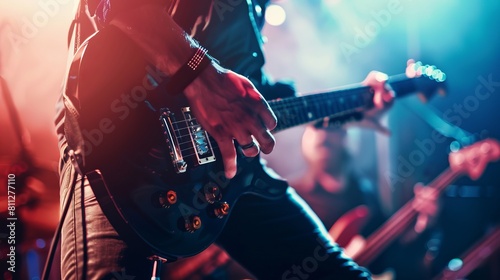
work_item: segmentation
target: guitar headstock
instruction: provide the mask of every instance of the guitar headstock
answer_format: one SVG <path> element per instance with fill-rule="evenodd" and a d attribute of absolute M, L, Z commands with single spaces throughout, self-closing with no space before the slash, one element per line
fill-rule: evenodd
<path fill-rule="evenodd" d="M 453 171 L 467 174 L 471 179 L 476 180 L 481 176 L 489 163 L 500 159 L 500 142 L 490 138 L 478 142 L 470 146 L 468 146 L 458 151 L 449 154 L 449 159 L 450 167 Z"/>
<path fill-rule="evenodd" d="M 412 59 L 408 60 L 406 69 L 405 73 L 408 78 L 416 79 L 416 90 L 419 94 L 419 96 L 424 103 L 428 100 L 436 93 L 443 96 L 446 94 L 446 74 L 435 66 L 434 65 L 424 64 L 419 61 L 416 62 Z"/>

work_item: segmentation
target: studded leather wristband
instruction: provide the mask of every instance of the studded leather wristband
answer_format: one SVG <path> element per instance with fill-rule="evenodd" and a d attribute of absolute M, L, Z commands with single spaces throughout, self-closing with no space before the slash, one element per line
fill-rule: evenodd
<path fill-rule="evenodd" d="M 176 94 L 180 93 L 202 72 L 206 67 L 210 65 L 212 60 L 207 53 L 207 49 L 201 47 L 198 47 L 193 55 L 188 62 L 181 67 L 169 80 L 166 86 L 166 90 L 168 94 Z"/>

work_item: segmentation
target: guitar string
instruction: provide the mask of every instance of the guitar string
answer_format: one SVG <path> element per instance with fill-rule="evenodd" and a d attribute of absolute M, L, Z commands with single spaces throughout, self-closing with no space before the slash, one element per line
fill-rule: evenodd
<path fill-rule="evenodd" d="M 390 217 L 388 221 L 381 226 L 372 235 L 367 238 L 365 248 L 358 256 L 356 260 L 366 266 L 376 255 L 373 254 L 377 253 L 382 248 L 386 248 L 388 244 L 392 239 L 393 234 L 397 232 L 401 232 L 409 226 L 413 220 L 411 218 L 417 215 L 419 213 L 414 208 L 412 204 L 415 199 L 413 198 L 404 205 L 395 213 Z M 440 193 L 454 180 L 460 175 L 460 174 L 448 168 L 444 171 L 436 178 L 428 184 L 428 187 L 433 188 L 435 192 Z M 387 234 L 388 230 L 392 234 Z"/>
<path fill-rule="evenodd" d="M 342 106 L 336 105 L 341 109 L 337 111 L 342 111 L 342 113 L 350 113 L 351 111 L 365 106 L 365 104 L 361 103 L 360 105 L 358 101 L 358 103 L 354 103 L 349 104 L 345 103 Z M 300 115 L 303 117 L 304 121 L 309 121 L 312 119 L 308 117 L 304 119 L 304 116 L 310 114 L 308 113 L 312 113 L 308 110 L 304 110 L 304 106 L 297 106 L 294 108 L 289 106 L 285 106 L 285 107 L 291 109 L 287 111 L 293 111 L 298 114 L 296 115 Z M 313 116 L 318 115 L 327 116 L 331 116 L 336 114 L 336 112 L 335 111 L 327 112 L 329 110 L 326 110 L 320 106 L 319 105 L 314 107 L 316 109 L 315 113 L 319 112 L 319 114 L 313 114 Z M 172 122 L 170 123 L 173 125 L 187 122 L 187 120 L 181 120 Z M 187 128 L 181 128 L 176 130 L 180 131 Z M 317 117 L 313 117 L 313 119 L 315 118 L 319 119 L 322 117 L 315 116 Z M 196 121 L 196 118 L 191 118 L 190 120 Z M 274 110 L 275 109 L 280 109 L 275 106 Z M 312 108 L 309 105 L 308 109 Z M 349 109 L 344 108 L 349 106 Z M 320 111 L 323 110 L 323 113 Z"/>
<path fill-rule="evenodd" d="M 338 111 L 342 111 L 341 115 L 350 113 L 367 106 L 364 101 L 368 96 L 372 97 L 373 93 L 369 87 L 364 86 L 358 88 L 348 89 L 338 92 L 329 92 L 325 94 L 314 94 L 302 96 L 298 98 L 288 98 L 268 101 L 273 110 L 289 109 L 286 111 L 292 111 L 299 116 L 295 122 L 291 123 L 289 118 L 287 122 L 280 122 L 275 129 L 282 129 L 299 124 L 316 121 L 321 119 L 321 117 L 309 117 L 310 110 L 304 110 L 304 108 L 312 109 L 307 103 L 316 103 L 315 112 L 320 112 L 319 115 L 327 116 L 331 117 L 337 114 L 335 111 L 331 111 L 336 104 Z M 181 128 L 174 128 L 174 132 L 180 133 L 182 137 L 192 136 L 190 135 L 182 135 L 181 130 L 187 130 L 201 127 L 201 125 L 197 124 Z M 219 148 L 217 142 L 208 135 L 208 140 L 212 147 L 216 149 Z M 196 151 L 195 146 L 179 150 L 181 153 L 192 149 Z M 334 102 L 333 106 L 326 107 L 324 102 L 320 102 L 318 101 Z M 170 123 L 172 124 L 187 123 L 187 120 L 181 120 Z M 194 140 L 184 142 L 177 144 L 180 146 L 191 142 Z M 196 154 L 192 153 L 184 156 L 188 157 Z M 340 99 L 351 95 L 351 98 L 341 99 Z M 189 120 L 196 121 L 196 117 Z M 334 93 L 336 98 L 332 98 Z M 359 105 L 354 102 L 358 101 Z M 347 103 L 351 100 L 351 104 Z M 344 109 L 347 107 L 351 107 L 348 109 Z"/>
<path fill-rule="evenodd" d="M 295 119 L 299 119 L 299 121 L 310 121 L 315 118 L 320 119 L 321 117 L 317 115 L 326 116 L 331 116 L 337 113 L 349 113 L 353 110 L 367 106 L 366 105 L 361 98 L 359 98 L 348 100 L 339 104 L 336 102 L 331 106 L 328 107 L 320 105 L 326 103 L 316 102 L 317 106 L 304 106 L 304 102 L 301 102 L 301 104 L 294 104 L 299 106 L 292 107 L 287 104 L 276 103 L 278 104 L 270 104 L 273 105 L 280 105 L 278 106 L 272 106 L 275 110 L 280 108 L 278 107 L 288 108 L 287 112 L 288 111 L 292 111 L 300 116 Z M 313 118 L 307 116 L 312 111 L 313 115 Z M 184 121 L 178 121 L 177 124 Z M 314 108 L 315 110 L 309 110 Z M 336 110 L 330 110 L 332 109 L 338 109 Z M 192 118 L 195 120 L 197 118 Z"/>
<path fill-rule="evenodd" d="M 209 136 L 208 135 L 208 139 L 212 147 L 212 148 L 216 149 L 219 148 L 216 140 Z M 196 126 L 191 126 L 175 130 L 175 131 L 180 132 L 180 130 L 185 130 L 196 127 L 202 127 L 199 125 L 194 125 Z M 196 148 L 194 147 L 187 147 L 189 148 L 180 149 L 180 152 L 183 153 L 192 149 L 192 150 L 196 150 Z M 188 141 L 181 142 L 177 144 L 179 146 L 194 142 L 192 141 L 194 140 L 186 140 Z M 196 155 L 195 153 L 191 153 L 186 155 L 182 155 L 183 157 L 187 157 L 191 156 Z M 279 127 L 280 129 L 284 129 L 288 127 L 293 126 L 293 124 L 289 126 L 284 125 L 284 126 Z M 180 137 L 192 137 L 188 134 L 189 135 L 181 135 Z M 318 121 L 321 119 L 317 119 L 315 120 L 310 120 L 310 122 Z M 178 139 L 179 137 L 175 137 Z M 354 111 L 351 112 L 355 112 L 355 109 Z"/>
<path fill-rule="evenodd" d="M 192 135 L 183 133 L 186 130 L 190 131 L 194 129 L 202 128 L 204 132 L 205 130 L 198 124 L 194 124 L 196 125 L 189 125 L 186 127 L 178 128 L 174 129 L 174 133 L 178 133 L 181 135 L 178 137 L 176 136 L 177 139 L 185 137 L 192 137 Z M 304 123 L 318 121 L 322 119 L 320 118 L 315 117 L 317 118 L 303 118 L 299 120 L 300 123 Z M 354 108 L 349 110 L 345 110 L 343 114 L 348 114 L 356 111 L 359 107 L 358 108 Z M 179 145 L 181 145 L 192 142 L 192 139 L 187 141 L 176 143 Z M 276 127 L 278 128 L 286 128 L 288 124 L 287 122 L 287 124 Z M 298 123 L 299 122 L 295 122 L 287 127 L 292 126 Z M 329 116 L 329 117 L 334 116 L 336 115 L 334 114 Z M 183 149 L 185 150 L 181 150 L 181 153 L 182 152 L 188 149 Z M 190 120 L 196 120 L 196 118 L 194 118 Z M 209 135 L 208 138 L 212 138 Z"/>
<path fill-rule="evenodd" d="M 186 155 L 182 155 L 182 157 L 187 157 L 196 156 L 197 154 L 196 150 L 194 147 L 192 148 L 185 149 L 180 151 L 181 153 L 186 151 L 192 149 L 196 152 L 192 153 Z M 217 142 L 214 140 L 210 140 L 210 143 L 213 149 L 215 150 L 219 148 Z M 215 154 L 212 155 L 215 156 Z"/>
<path fill-rule="evenodd" d="M 337 101 L 326 98 L 322 98 L 315 100 L 305 100 L 289 102 L 282 102 L 278 103 L 274 102 L 269 104 L 272 110 L 282 110 L 298 112 L 303 112 L 301 113 L 309 112 L 314 109 L 321 114 L 321 111 L 331 111 L 336 107 L 341 108 L 347 104 L 343 105 L 341 101 Z M 313 106 L 311 106 L 310 103 L 316 104 Z M 330 107 L 326 106 L 330 103 Z"/>
<path fill-rule="evenodd" d="M 288 100 L 293 102 L 289 104 L 283 104 L 284 99 L 279 101 L 283 102 L 281 103 L 277 103 L 273 105 L 278 105 L 282 104 L 281 106 L 290 108 L 290 104 L 295 102 L 294 106 L 296 106 L 296 113 L 302 113 L 301 118 L 297 118 L 298 122 L 293 123 L 290 125 L 285 124 L 277 127 L 282 129 L 300 123 L 304 123 L 316 121 L 322 119 L 317 117 L 310 118 L 308 115 L 306 118 L 306 112 L 303 110 L 306 100 Z M 202 125 L 196 124 L 194 125 L 187 125 L 187 127 L 178 128 L 174 128 L 174 132 L 181 134 L 180 137 L 193 137 L 190 135 L 182 135 L 182 131 L 196 129 L 201 128 Z M 348 106 L 353 108 L 346 110 L 342 110 L 344 114 L 352 112 L 364 106 L 357 106 Z M 218 145 L 216 141 L 211 141 L 214 139 L 208 136 L 209 141 L 213 148 L 218 148 Z M 318 96 L 311 95 L 309 96 L 318 99 L 330 100 L 329 99 L 319 95 Z M 187 123 L 187 120 L 181 120 L 170 123 L 173 124 Z M 188 147 L 190 148 L 181 149 L 180 152 L 182 153 L 192 149 L 197 149 L 194 147 Z M 178 143 L 179 146 L 192 142 L 194 140 L 189 140 L 184 142 Z M 332 116 L 336 114 L 332 112 L 332 115 L 323 114 L 327 116 Z M 191 154 L 185 155 L 186 157 L 194 155 L 192 152 Z M 321 106 L 315 106 L 320 108 L 318 111 L 322 111 L 321 110 Z M 196 118 L 191 118 L 192 121 L 196 121 Z M 345 102 L 344 106 L 348 104 Z M 367 93 L 365 91 L 363 94 Z"/>
<path fill-rule="evenodd" d="M 358 96 L 365 97 L 364 95 L 372 95 L 373 93 L 370 87 L 364 85 L 359 84 L 351 86 L 353 87 L 349 88 L 339 89 L 323 93 L 314 93 L 306 95 L 273 100 L 269 100 L 268 104 L 276 109 L 292 108 L 299 109 L 304 108 L 304 104 L 309 103 L 307 102 L 315 103 L 314 101 L 320 105 L 325 103 L 319 101 L 334 101 L 334 103 L 336 99 L 344 98 L 349 96 L 354 97 Z M 395 84 L 399 82 L 406 82 L 407 80 L 397 81 L 391 82 Z M 177 121 L 171 123 L 173 124 L 182 122 L 185 120 Z M 344 104 L 346 103 L 340 101 L 335 105 Z M 317 107 L 321 109 L 321 105 Z M 359 100 L 358 97 L 354 99 Z M 364 100 L 362 97 L 360 101 Z M 349 98 L 346 99 L 348 102 Z"/>
<path fill-rule="evenodd" d="M 274 110 L 281 110 L 286 108 L 288 111 L 292 111 L 300 117 L 295 118 L 299 121 L 291 123 L 289 118 L 287 122 L 280 122 L 275 129 L 283 129 L 292 126 L 320 120 L 323 117 L 304 117 L 312 112 L 304 110 L 304 108 L 312 109 L 307 103 L 316 103 L 315 109 L 321 115 L 327 117 L 331 117 L 337 114 L 341 115 L 350 113 L 362 108 L 366 107 L 365 100 L 373 95 L 371 88 L 367 86 L 357 86 L 357 87 L 328 92 L 324 94 L 311 94 L 298 97 L 294 97 L 268 101 L 270 107 Z M 181 130 L 187 130 L 201 127 L 201 125 L 197 124 L 181 128 L 174 128 L 174 132 L 182 134 Z M 219 148 L 217 142 L 208 135 L 209 142 L 214 149 Z M 186 119 L 172 122 L 171 124 L 187 123 Z M 181 149 L 180 152 L 185 152 L 191 149 L 196 150 L 195 146 L 190 148 Z M 177 144 L 180 146 L 192 142 L 190 140 Z M 339 110 L 331 111 L 336 105 Z M 334 105 L 327 107 L 328 101 Z M 191 135 L 181 135 L 181 137 L 191 137 Z M 196 154 L 192 153 L 184 156 L 188 157 Z M 189 120 L 196 121 L 196 117 Z M 350 96 L 352 98 L 341 99 Z M 342 111 L 341 114 L 334 111 Z M 349 100 L 351 103 L 349 107 L 348 105 Z M 353 103 L 357 101 L 359 104 Z M 352 107 L 348 109 L 344 108 Z"/>
<path fill-rule="evenodd" d="M 317 103 L 319 107 L 325 103 L 321 101 L 333 101 L 338 107 L 340 103 L 346 105 L 345 101 L 349 101 L 348 97 L 344 102 L 340 101 L 335 101 L 335 99 L 343 98 L 347 96 L 358 97 L 354 99 L 359 100 L 358 96 L 359 97 L 370 93 L 365 90 L 360 88 L 355 90 L 364 90 L 361 92 L 330 92 L 323 94 L 313 94 L 301 96 L 268 101 L 268 104 L 278 110 L 286 108 L 297 110 L 304 109 L 304 104 L 311 103 Z M 174 124 L 185 122 L 185 120 L 171 122 Z M 333 94 L 338 95 L 334 97 L 328 95 Z M 191 118 L 194 120 L 195 118 Z"/>
<path fill-rule="evenodd" d="M 364 105 L 365 94 L 356 96 L 350 95 L 354 98 L 349 98 L 338 100 L 333 99 L 328 97 L 315 97 L 311 100 L 303 100 L 298 104 L 294 104 L 293 103 L 294 107 L 290 106 L 290 104 L 276 103 L 270 103 L 271 108 L 276 110 L 280 110 L 284 108 L 288 108 L 292 111 L 303 113 L 310 113 L 311 111 L 314 113 L 319 113 L 319 115 L 329 115 L 339 111 L 343 111 L 347 109 L 346 108 L 359 106 L 360 104 Z M 316 104 L 313 106 L 309 105 L 309 103 Z"/>
<path fill-rule="evenodd" d="M 340 95 L 338 94 L 349 95 L 355 98 L 346 98 L 344 102 L 340 102 L 333 100 L 331 96 L 319 95 L 314 94 L 297 97 L 287 98 L 269 101 L 269 103 L 272 108 L 280 110 L 286 108 L 290 110 L 288 111 L 294 110 L 299 113 L 305 113 L 305 111 L 299 109 L 308 108 L 313 108 L 307 105 L 303 106 L 308 103 L 316 103 L 315 108 L 319 108 L 319 112 L 323 109 L 325 102 L 320 101 L 332 101 L 334 104 L 330 107 L 340 106 L 342 111 L 342 106 L 349 107 L 345 102 L 351 100 L 351 101 L 360 100 L 360 97 L 366 93 L 366 90 L 362 89 L 364 90 L 355 94 L 361 94 L 361 96 L 356 96 L 348 93 L 349 92 L 330 92 L 324 94 L 333 94 Z M 172 124 L 176 124 L 185 122 L 187 120 L 173 121 Z M 338 98 L 344 97 L 346 96 L 335 96 Z M 192 118 L 192 120 L 196 120 L 196 118 Z M 329 113 L 324 115 L 330 115 Z"/>

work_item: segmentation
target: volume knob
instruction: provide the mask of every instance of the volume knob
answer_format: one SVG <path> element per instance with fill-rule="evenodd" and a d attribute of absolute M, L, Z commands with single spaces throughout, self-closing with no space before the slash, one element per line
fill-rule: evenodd
<path fill-rule="evenodd" d="M 160 205 L 164 208 L 169 208 L 169 207 L 177 202 L 177 195 L 175 191 L 171 190 L 167 192 L 164 194 L 160 195 L 159 200 Z"/>
<path fill-rule="evenodd" d="M 204 190 L 205 198 L 208 203 L 212 204 L 221 199 L 222 197 L 221 191 L 219 187 L 215 183 L 211 182 L 209 182 L 209 183 L 205 185 Z"/>
<path fill-rule="evenodd" d="M 221 218 L 220 219 L 229 214 L 230 206 L 227 202 L 220 202 L 214 209 L 214 213 L 217 218 Z"/>
<path fill-rule="evenodd" d="M 193 216 L 195 215 L 191 216 L 187 219 L 185 221 L 185 227 L 186 231 L 193 233 L 195 231 L 201 228 L 202 222 L 200 217 L 198 216 Z"/>

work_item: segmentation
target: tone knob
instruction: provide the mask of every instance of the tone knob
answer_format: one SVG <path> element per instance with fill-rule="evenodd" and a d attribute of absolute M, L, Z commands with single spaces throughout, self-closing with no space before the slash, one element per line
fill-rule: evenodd
<path fill-rule="evenodd" d="M 191 232 L 191 233 L 201 228 L 202 224 L 201 218 L 193 215 L 194 216 L 191 216 L 187 219 L 185 221 L 185 227 L 186 231 Z"/>
<path fill-rule="evenodd" d="M 222 197 L 221 192 L 219 186 L 212 182 L 209 182 L 209 183 L 205 185 L 204 190 L 205 198 L 208 203 L 212 204 L 217 201 L 219 201 Z"/>
<path fill-rule="evenodd" d="M 166 194 L 162 195 L 160 195 L 159 200 L 160 205 L 164 208 L 168 208 L 173 205 L 177 202 L 177 195 L 175 191 L 171 190 L 169 191 L 167 191 Z"/>
<path fill-rule="evenodd" d="M 216 217 L 221 219 L 229 214 L 230 206 L 227 202 L 221 202 L 223 203 L 219 203 L 214 209 L 214 213 Z"/>

